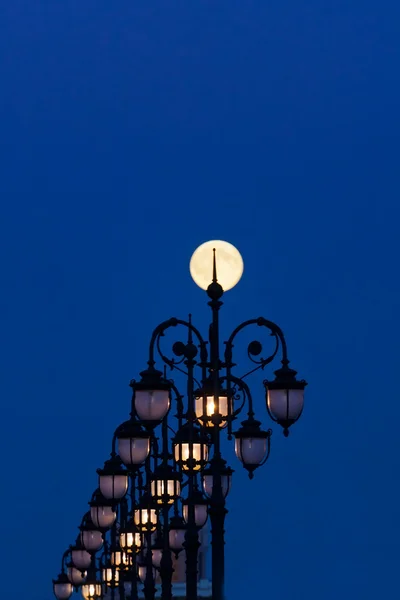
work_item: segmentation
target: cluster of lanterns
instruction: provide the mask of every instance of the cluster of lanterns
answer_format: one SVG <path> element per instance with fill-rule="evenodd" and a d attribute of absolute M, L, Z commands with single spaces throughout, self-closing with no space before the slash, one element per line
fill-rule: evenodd
<path fill-rule="evenodd" d="M 149 564 L 141 551 L 151 542 L 153 578 L 161 565 L 163 546 L 160 540 L 160 529 L 168 528 L 169 549 L 177 555 L 184 548 L 185 534 L 189 518 L 189 498 L 181 499 L 183 474 L 201 474 L 202 491 L 197 485 L 191 495 L 195 525 L 199 530 L 207 522 L 209 501 L 212 495 L 214 478 L 213 469 L 209 466 L 210 438 L 208 434 L 211 427 L 224 428 L 233 418 L 233 394 L 222 388 L 216 398 L 207 385 L 194 393 L 194 418 L 180 425 L 172 440 L 173 465 L 169 464 L 166 457 L 158 454 L 159 463 L 152 471 L 138 498 L 137 490 L 132 492 L 132 483 L 151 454 L 156 428 L 167 416 L 171 403 L 171 390 L 169 382 L 159 375 L 151 380 L 147 371 L 141 382 L 132 384 L 134 395 L 132 417 L 118 428 L 115 433 L 116 449 L 98 472 L 98 487 L 89 503 L 90 509 L 82 521 L 78 538 L 63 557 L 69 556 L 69 564 L 62 563 L 62 572 L 53 583 L 54 594 L 58 600 L 67 600 L 75 589 L 80 589 L 84 600 L 95 600 L 102 597 L 107 588 L 125 585 L 128 592 L 131 585 L 129 574 L 134 562 L 138 580 L 144 582 Z M 278 370 L 274 382 L 265 382 L 267 411 L 272 419 L 283 427 L 285 433 L 300 416 L 303 408 L 305 382 L 296 381 L 295 372 L 286 366 Z M 271 432 L 262 430 L 251 410 L 248 417 L 234 434 L 236 455 L 251 475 L 268 458 Z M 230 491 L 232 470 L 222 464 L 220 475 L 223 497 Z M 174 515 L 166 522 L 159 522 L 160 509 L 166 505 L 175 507 Z M 127 495 L 131 487 L 131 509 L 127 513 Z M 182 500 L 182 515 L 177 508 L 178 500 Z M 107 532 L 112 532 L 111 543 L 107 542 Z M 96 554 L 102 547 L 103 551 L 96 563 Z"/>

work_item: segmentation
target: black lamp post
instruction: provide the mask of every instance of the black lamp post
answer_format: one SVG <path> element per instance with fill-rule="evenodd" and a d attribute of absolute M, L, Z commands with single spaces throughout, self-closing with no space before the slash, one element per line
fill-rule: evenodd
<path fill-rule="evenodd" d="M 267 366 L 281 353 L 281 367 L 275 371 L 275 379 L 264 381 L 267 411 L 272 420 L 281 426 L 286 437 L 303 410 L 305 382 L 296 379 L 297 372 L 290 368 L 285 338 L 279 326 L 262 317 L 246 321 L 235 328 L 227 341 L 222 356 L 219 328 L 219 317 L 224 291 L 217 278 L 217 257 L 214 249 L 212 257 L 212 277 L 207 289 L 212 318 L 206 340 L 188 317 L 188 321 L 172 318 L 158 325 L 151 336 L 147 368 L 141 372 L 139 381 L 131 380 L 132 398 L 130 418 L 117 428 L 113 436 L 111 457 L 98 472 L 98 487 L 90 502 L 90 512 L 84 515 L 80 528 L 81 533 L 75 546 L 70 547 L 71 571 L 65 573 L 63 560 L 61 575 L 54 582 L 54 592 L 58 600 L 67 600 L 72 593 L 72 585 L 81 585 L 83 596 L 89 600 L 100 598 L 102 587 L 111 590 L 113 600 L 118 588 L 121 600 L 138 600 L 138 587 L 142 582 L 146 600 L 154 600 L 157 580 L 161 579 L 161 600 L 172 600 L 172 554 L 178 555 L 184 549 L 186 557 L 186 600 L 197 600 L 199 532 L 209 516 L 211 524 L 212 568 L 212 600 L 224 600 L 224 534 L 227 496 L 230 490 L 233 471 L 222 456 L 221 435 L 225 430 L 229 440 L 234 436 L 236 454 L 252 479 L 255 471 L 267 461 L 271 446 L 271 429 L 264 430 L 255 415 L 251 391 L 245 380 L 248 375 Z M 273 353 L 263 359 L 261 342 L 255 340 L 248 345 L 248 356 L 255 365 L 253 369 L 240 377 L 234 374 L 233 350 L 238 333 L 249 326 L 265 328 L 275 341 Z M 187 331 L 187 342 L 174 342 L 172 348 L 173 357 L 168 357 L 161 348 L 161 340 L 167 331 L 182 325 Z M 167 379 L 165 367 L 185 374 L 186 401 L 172 380 Z M 248 414 L 234 433 L 231 427 L 245 406 Z M 97 571 L 95 555 L 104 544 L 103 554 Z M 165 366 L 163 372 L 156 368 L 156 352 Z"/>

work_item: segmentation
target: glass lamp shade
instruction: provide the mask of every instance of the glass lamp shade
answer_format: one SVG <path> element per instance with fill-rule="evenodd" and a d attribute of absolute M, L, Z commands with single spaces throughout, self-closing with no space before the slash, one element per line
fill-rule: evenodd
<path fill-rule="evenodd" d="M 156 509 L 152 508 L 137 508 L 134 513 L 134 517 L 135 523 L 140 530 L 146 530 L 150 529 L 152 532 L 156 529 L 158 518 Z"/>
<path fill-rule="evenodd" d="M 128 567 L 132 564 L 132 556 L 126 552 L 122 550 L 120 546 L 116 545 L 111 549 L 110 558 L 111 565 L 117 567 L 121 569 Z"/>
<path fill-rule="evenodd" d="M 82 585 L 81 590 L 82 595 L 85 600 L 96 600 L 102 597 L 102 588 L 101 583 L 97 582 L 92 582 L 94 583 L 86 583 Z"/>
<path fill-rule="evenodd" d="M 304 380 L 297 381 L 296 376 L 297 372 L 285 366 L 275 372 L 276 379 L 270 382 L 266 381 L 264 382 L 266 390 L 267 409 L 271 419 L 283 427 L 285 436 L 289 434 L 289 427 L 298 420 L 302 413 L 304 404 L 304 390 L 307 384 Z"/>
<path fill-rule="evenodd" d="M 219 422 L 215 416 L 216 410 L 216 403 L 211 389 L 206 389 L 202 390 L 198 390 L 195 394 L 195 411 L 197 419 L 203 424 L 207 426 L 212 426 L 216 423 L 221 429 L 227 425 L 227 419 L 232 413 L 232 406 L 231 401 L 226 390 L 221 389 L 218 398 L 218 412 L 221 416 Z M 207 388 L 212 388 L 211 384 L 207 384 Z"/>
<path fill-rule="evenodd" d="M 125 474 L 121 475 L 103 475 L 99 476 L 99 486 L 102 493 L 105 498 L 109 499 L 113 499 L 117 500 L 122 498 L 126 495 L 128 488 L 128 476 Z"/>
<path fill-rule="evenodd" d="M 201 430 L 193 425 L 192 435 L 189 430 L 190 424 L 184 424 L 177 433 L 173 441 L 174 449 L 174 456 L 175 460 L 181 467 L 185 471 L 197 471 L 202 469 L 206 464 L 208 460 L 208 440 Z"/>
<path fill-rule="evenodd" d="M 89 552 L 95 552 L 100 549 L 103 543 L 103 539 L 101 531 L 96 530 L 90 530 L 86 529 L 81 532 L 81 542 L 85 549 Z"/>
<path fill-rule="evenodd" d="M 57 579 L 53 581 L 53 590 L 55 597 L 59 600 L 67 600 L 72 595 L 73 591 L 73 586 L 65 573 L 61 573 Z"/>
<path fill-rule="evenodd" d="M 124 464 L 129 467 L 142 464 L 146 459 L 150 451 L 150 436 L 141 426 L 138 422 L 132 419 L 121 425 L 117 433 L 118 445 L 118 452 L 121 459 Z"/>
<path fill-rule="evenodd" d="M 122 499 L 126 495 L 128 488 L 128 474 L 122 467 L 122 463 L 120 457 L 116 456 L 105 462 L 103 469 L 98 469 L 97 472 L 99 476 L 99 487 L 104 498 L 116 500 Z"/>
<path fill-rule="evenodd" d="M 175 516 L 171 518 L 169 532 L 169 544 L 171 549 L 176 553 L 177 553 L 183 549 L 183 545 L 185 541 L 185 536 L 187 527 L 182 518 L 183 517 Z"/>
<path fill-rule="evenodd" d="M 119 569 L 110 567 L 106 567 L 102 569 L 102 578 L 104 583 L 108 586 L 113 586 L 118 585 L 119 581 Z"/>
<path fill-rule="evenodd" d="M 120 530 L 120 535 L 119 539 L 121 548 L 126 552 L 133 552 L 133 551 L 137 552 L 140 550 L 142 543 L 142 538 L 140 532 L 131 529 L 129 530 Z"/>
<path fill-rule="evenodd" d="M 234 434 L 235 438 L 235 451 L 237 456 L 244 466 L 249 471 L 251 478 L 254 470 L 266 461 L 269 455 L 271 430 L 265 432 L 260 429 L 260 422 L 251 417 L 247 420 L 242 422 L 241 428 Z"/>
<path fill-rule="evenodd" d="M 147 565 L 143 564 L 139 564 L 138 567 L 138 577 L 142 584 L 143 583 L 144 583 L 146 579 L 147 573 Z M 156 576 L 157 574 L 155 569 L 153 566 L 152 573 L 153 578 L 154 582 L 156 580 Z"/>
<path fill-rule="evenodd" d="M 265 438 L 244 437 L 235 440 L 235 452 L 240 461 L 249 465 L 259 465 L 263 460 L 267 450 L 267 439 Z"/>
<path fill-rule="evenodd" d="M 226 498 L 231 488 L 232 476 L 233 472 L 231 468 L 224 466 L 221 470 L 221 480 L 222 494 L 224 498 Z M 203 473 L 203 489 L 207 497 L 211 498 L 213 489 L 214 477 L 212 472 L 208 467 Z"/>
<path fill-rule="evenodd" d="M 195 525 L 200 528 L 204 526 L 207 520 L 208 515 L 207 510 L 207 505 L 195 505 L 194 510 Z M 189 506 L 184 504 L 183 509 L 183 514 L 185 522 L 188 523 L 189 519 Z"/>
<path fill-rule="evenodd" d="M 153 368 L 155 367 L 150 367 L 141 373 L 141 380 L 138 382 L 132 381 L 131 386 L 134 392 L 134 406 L 139 419 L 145 422 L 147 426 L 155 425 L 161 421 L 166 415 L 170 406 L 170 383 L 164 379 L 161 372 Z"/>
<path fill-rule="evenodd" d="M 87 573 L 86 571 L 82 571 L 72 565 L 71 564 L 68 568 L 67 573 L 68 579 L 76 588 L 84 583 L 86 579 Z"/>
<path fill-rule="evenodd" d="M 159 504 L 163 504 L 163 498 L 167 497 L 167 504 L 173 504 L 175 499 L 180 496 L 180 482 L 176 480 L 166 480 L 168 481 L 160 480 L 153 480 L 151 484 L 151 491 L 153 496 Z"/>
<path fill-rule="evenodd" d="M 116 513 L 111 506 L 92 506 L 90 511 L 92 520 L 95 526 L 101 529 L 107 529 L 111 528 L 114 523 L 116 519 Z"/>
<path fill-rule="evenodd" d="M 155 568 L 160 568 L 162 557 L 162 549 L 160 548 L 153 548 L 152 551 L 152 563 Z"/>
<path fill-rule="evenodd" d="M 208 513 L 208 503 L 199 490 L 195 490 L 190 499 L 185 499 L 182 504 L 183 504 L 183 517 L 186 524 L 189 524 L 189 502 L 193 502 L 194 506 L 194 519 L 195 525 L 199 528 L 203 527 L 207 521 Z"/>
<path fill-rule="evenodd" d="M 170 397 L 169 390 L 137 390 L 135 393 L 135 406 L 138 417 L 144 421 L 153 421 L 160 422 L 166 415 L 170 406 Z"/>
<path fill-rule="evenodd" d="M 163 504 L 164 500 L 168 504 L 173 504 L 176 499 L 180 496 L 181 487 L 180 484 L 180 476 L 171 466 L 162 464 L 156 468 L 151 484 L 151 494 L 158 504 Z"/>
<path fill-rule="evenodd" d="M 71 554 L 71 559 L 74 567 L 75 567 L 79 570 L 84 570 L 88 568 L 91 564 L 92 557 L 90 553 L 86 550 L 82 548 L 77 547 L 73 547 Z"/>

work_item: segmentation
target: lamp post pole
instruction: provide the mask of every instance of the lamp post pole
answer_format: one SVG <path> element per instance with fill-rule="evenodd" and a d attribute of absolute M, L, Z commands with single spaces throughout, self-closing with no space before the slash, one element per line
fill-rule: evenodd
<path fill-rule="evenodd" d="M 197 600 L 198 559 L 198 551 L 200 546 L 197 526 L 195 520 L 195 509 L 193 499 L 195 480 L 194 465 L 194 425 L 196 417 L 194 403 L 194 388 L 193 373 L 196 362 L 195 358 L 197 351 L 193 344 L 192 330 L 189 328 L 188 337 L 188 341 L 185 351 L 185 364 L 187 368 L 187 389 L 188 409 L 186 417 L 189 425 L 188 431 L 189 435 L 189 460 L 188 483 L 188 519 L 184 545 L 186 554 L 186 596 L 187 600 Z M 189 315 L 189 322 L 191 325 L 191 318 Z"/>
<path fill-rule="evenodd" d="M 214 414 L 212 418 L 212 429 L 214 453 L 211 463 L 211 467 L 213 475 L 213 484 L 209 510 L 211 522 L 212 548 L 212 594 L 213 600 L 224 600 L 225 545 L 224 536 L 224 525 L 227 512 L 225 505 L 225 499 L 223 495 L 220 465 L 222 459 L 220 445 L 220 426 L 222 420 L 219 401 L 220 393 L 220 375 L 221 363 L 219 353 L 219 311 L 222 305 L 220 299 L 223 294 L 223 290 L 217 279 L 216 258 L 216 252 L 213 248 L 213 279 L 207 291 L 210 300 L 209 305 L 212 311 L 212 322 L 209 329 L 210 361 L 210 372 L 212 380 L 212 388 L 214 399 Z"/>

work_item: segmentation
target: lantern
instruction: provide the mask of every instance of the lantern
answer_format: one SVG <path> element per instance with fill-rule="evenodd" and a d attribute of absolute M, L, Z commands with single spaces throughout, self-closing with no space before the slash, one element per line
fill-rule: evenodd
<path fill-rule="evenodd" d="M 122 466 L 122 462 L 120 456 L 115 456 L 105 462 L 103 469 L 98 469 L 97 472 L 99 476 L 99 488 L 105 499 L 119 500 L 126 495 L 128 488 L 128 474 Z"/>
<path fill-rule="evenodd" d="M 266 462 L 270 451 L 270 437 L 273 431 L 269 430 L 266 432 L 260 429 L 261 423 L 250 416 L 248 420 L 243 421 L 240 429 L 234 434 L 235 438 L 235 451 L 237 456 L 249 473 L 250 478 L 252 478 L 254 470 Z"/>
<path fill-rule="evenodd" d="M 187 423 L 178 430 L 173 441 L 175 461 L 179 464 L 184 471 L 197 471 L 201 469 L 206 465 L 208 458 L 208 446 L 209 440 L 203 430 L 197 427 L 192 423 Z"/>
<path fill-rule="evenodd" d="M 264 381 L 266 392 L 267 409 L 271 419 L 283 427 L 283 432 L 286 438 L 289 433 L 289 427 L 299 419 L 303 410 L 304 402 L 304 390 L 307 384 L 305 380 L 299 381 L 296 378 L 297 372 L 289 368 L 285 363 L 282 368 L 275 372 L 275 381 Z"/>

